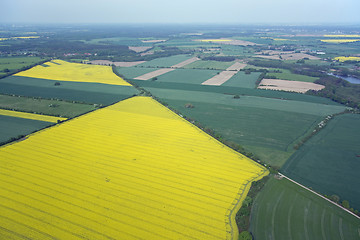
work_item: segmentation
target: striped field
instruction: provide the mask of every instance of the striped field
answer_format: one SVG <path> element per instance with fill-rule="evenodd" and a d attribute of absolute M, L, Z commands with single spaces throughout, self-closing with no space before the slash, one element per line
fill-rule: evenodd
<path fill-rule="evenodd" d="M 37 114 L 21 112 L 16 111 L 12 111 L 8 110 L 0 109 L 0 115 L 22 118 L 34 120 L 57 123 L 59 119 L 61 121 L 68 119 L 67 118 L 57 117 L 50 116 Z"/>
<path fill-rule="evenodd" d="M 237 231 L 234 217 L 249 189 L 251 182 L 259 179 L 268 173 L 266 169 L 240 154 L 231 150 L 152 99 L 147 97 L 134 97 L 106 108 L 95 111 L 29 136 L 26 140 L 0 148 L 0 238 L 9 239 L 205 239 L 237 239 Z"/>

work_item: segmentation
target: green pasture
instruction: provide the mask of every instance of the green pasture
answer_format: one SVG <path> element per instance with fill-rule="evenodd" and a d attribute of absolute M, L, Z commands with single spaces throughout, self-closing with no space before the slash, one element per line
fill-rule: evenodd
<path fill-rule="evenodd" d="M 250 88 L 254 89 L 256 86 L 256 84 L 255 84 L 259 77 L 261 73 L 257 72 L 253 72 L 249 74 L 245 74 L 245 72 L 241 71 L 240 71 L 223 84 L 222 85 L 222 86 L 237 87 L 246 88 Z"/>
<path fill-rule="evenodd" d="M 157 77 L 159 79 L 155 81 L 162 82 L 166 82 L 194 84 L 200 84 L 211 78 L 216 75 L 219 71 L 214 70 L 210 70 L 188 69 L 176 69 L 176 70 L 166 73 Z"/>
<path fill-rule="evenodd" d="M 117 73 L 118 73 L 123 76 L 127 79 L 132 79 L 140 76 L 147 73 L 158 70 L 157 68 L 138 67 L 117 67 L 116 69 Z"/>
<path fill-rule="evenodd" d="M 94 92 L 99 92 L 109 94 L 133 94 L 137 92 L 137 90 L 131 86 L 112 85 L 108 84 L 98 83 L 76 82 L 66 81 L 59 81 L 44 79 L 27 77 L 19 76 L 10 76 L 0 80 L 0 83 L 6 83 L 26 86 L 47 87 L 57 89 L 79 90 L 83 91 Z M 55 85 L 55 83 L 60 83 L 60 85 Z"/>
<path fill-rule="evenodd" d="M 95 109 L 95 105 L 85 104 L 73 103 L 62 101 L 44 99 L 40 99 L 27 97 L 21 97 L 5 95 L 0 95 L 0 109 L 9 109 L 19 111 L 45 114 L 43 115 L 60 116 L 70 118 L 90 111 Z"/>
<path fill-rule="evenodd" d="M 269 76 L 274 76 L 278 79 L 295 81 L 312 82 L 316 81 L 319 78 L 304 75 L 296 74 L 291 73 L 291 71 L 286 69 L 277 69 L 281 71 L 281 73 L 272 72 L 268 73 L 265 77 L 266 78 Z M 270 71 L 274 69 L 269 69 Z"/>
<path fill-rule="evenodd" d="M 330 65 L 331 63 L 332 62 L 328 62 L 321 60 L 305 60 L 305 64 L 314 65 L 322 66 L 323 65 Z M 284 60 L 285 63 L 297 63 L 298 60 Z M 320 55 L 317 57 L 324 57 L 324 55 Z"/>
<path fill-rule="evenodd" d="M 353 240 L 360 239 L 359 228 L 360 230 L 360 220 L 334 205 L 312 193 L 285 179 L 279 179 L 271 178 L 254 200 L 251 216 L 250 228 L 255 240 L 266 240 L 270 239 L 283 240 Z"/>
<path fill-rule="evenodd" d="M 22 68 L 23 67 L 29 66 L 45 60 L 39 57 L 8 57 L 4 58 L 0 57 L 0 76 L 3 75 L 7 74 L 9 70 L 9 72 L 13 72 Z"/>
<path fill-rule="evenodd" d="M 226 139 L 237 143 L 241 145 L 247 150 L 252 152 L 266 162 L 275 166 L 281 167 L 294 151 L 293 146 L 308 133 L 309 129 L 314 129 L 317 124 L 328 114 L 343 110 L 343 107 L 314 103 L 284 100 L 250 96 L 241 96 L 237 99 L 230 95 L 218 93 L 152 88 L 145 88 L 168 105 L 182 114 L 201 123 L 204 127 L 208 127 L 220 134 Z M 195 108 L 185 108 L 186 103 L 191 103 Z"/>
<path fill-rule="evenodd" d="M 299 149 L 288 161 L 281 170 L 284 174 L 306 186 L 310 187 L 317 191 L 330 196 L 334 194 L 339 196 L 343 200 L 348 200 L 351 207 L 360 210 L 360 180 L 359 176 L 360 162 L 360 114 L 343 114 L 336 117 L 328 122 L 326 126 L 319 133 L 314 136 Z"/>
<path fill-rule="evenodd" d="M 229 56 L 249 56 L 253 54 L 254 50 L 250 48 L 242 46 L 228 45 L 222 45 L 221 47 L 221 51 L 224 55 Z"/>
<path fill-rule="evenodd" d="M 154 59 L 141 64 L 137 65 L 137 67 L 170 67 L 174 65 L 184 61 L 191 58 L 193 56 L 187 55 L 174 55 L 174 56 L 159 58 Z"/>
<path fill-rule="evenodd" d="M 122 86 L 94 83 L 59 81 L 41 79 L 15 76 L 11 76 L 0 80 L 0 94 L 15 95 L 52 99 L 56 99 L 94 104 L 103 104 L 107 105 L 124 99 L 138 93 L 136 89 L 131 86 Z M 59 82 L 61 85 L 56 86 L 54 82 Z"/>
<path fill-rule="evenodd" d="M 212 104 L 221 104 L 234 106 L 249 107 L 283 111 L 292 113 L 307 114 L 323 117 L 332 114 L 341 112 L 345 110 L 344 106 L 327 105 L 323 104 L 306 102 L 287 100 L 254 96 L 241 96 L 237 100 L 233 95 L 225 94 L 208 92 L 165 89 L 146 87 L 144 87 L 154 95 L 160 98 L 175 100 L 183 100 L 200 102 Z"/>
<path fill-rule="evenodd" d="M 302 94 L 300 93 L 293 93 L 287 92 L 258 89 L 245 88 L 224 86 L 217 86 L 201 85 L 181 83 L 170 82 L 148 81 L 135 80 L 131 80 L 132 83 L 145 88 L 149 87 L 152 88 L 165 89 L 180 90 L 201 92 L 216 93 L 220 93 L 232 96 L 236 95 L 243 96 L 254 96 L 268 98 L 283 100 L 292 100 L 311 103 L 316 103 L 325 105 L 336 106 L 343 106 L 329 99 L 321 97 Z"/>
<path fill-rule="evenodd" d="M 171 108 L 175 109 L 184 115 L 199 122 L 204 126 L 213 129 L 220 134 L 226 139 L 237 143 L 241 145 L 248 151 L 252 152 L 262 160 L 274 166 L 281 167 L 285 162 L 294 152 L 293 146 L 297 143 L 328 115 L 344 111 L 344 106 L 302 101 L 286 100 L 279 98 L 270 98 L 262 96 L 239 95 L 239 98 L 234 98 L 234 95 L 226 94 L 219 92 L 205 91 L 211 89 L 221 89 L 221 87 L 203 88 L 205 86 L 194 87 L 193 91 L 176 89 L 178 85 L 172 84 L 173 89 L 165 88 L 160 88 L 161 84 L 155 84 L 159 87 L 153 87 L 141 86 L 168 104 Z M 191 103 L 195 108 L 185 108 L 186 103 Z"/>
<path fill-rule="evenodd" d="M 34 120 L 14 117 L 0 115 L 0 144 L 10 140 L 12 138 L 16 138 L 19 136 L 23 135 L 27 135 L 35 131 L 51 125 L 53 124 L 53 123 Z"/>
<path fill-rule="evenodd" d="M 194 62 L 185 66 L 184 67 L 184 68 L 193 69 L 208 69 L 221 70 L 225 70 L 233 64 L 235 62 L 229 62 L 211 61 L 206 61 L 201 60 Z"/>
<path fill-rule="evenodd" d="M 293 151 L 292 144 L 298 140 L 309 129 L 322 118 L 312 115 L 308 115 L 253 107 L 237 106 L 221 104 L 192 101 L 188 99 L 180 100 L 170 100 L 161 98 L 161 100 L 167 103 L 171 108 L 175 109 L 185 116 L 195 120 L 205 127 L 207 127 L 222 135 L 224 139 L 229 140 L 241 145 L 247 150 L 252 152 L 262 160 L 274 166 L 280 167 L 287 159 Z M 185 108 L 186 103 L 191 103 L 195 108 Z"/>

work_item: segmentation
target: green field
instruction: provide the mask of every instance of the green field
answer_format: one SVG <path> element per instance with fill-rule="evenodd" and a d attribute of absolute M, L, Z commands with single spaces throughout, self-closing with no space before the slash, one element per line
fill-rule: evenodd
<path fill-rule="evenodd" d="M 233 64 L 233 62 L 229 62 L 211 61 L 206 61 L 201 60 L 194 62 L 183 67 L 185 68 L 210 69 L 221 70 L 225 70 Z"/>
<path fill-rule="evenodd" d="M 253 49 L 241 46 L 226 45 L 222 45 L 221 47 L 221 51 L 224 55 L 229 56 L 247 56 L 245 57 L 251 56 L 254 51 Z"/>
<path fill-rule="evenodd" d="M 74 103 L 54 100 L 41 99 L 37 99 L 26 97 L 21 97 L 4 95 L 0 95 L 0 109 L 9 109 L 19 111 L 34 113 L 38 113 L 46 115 L 55 116 L 60 116 L 69 118 L 74 117 L 87 112 L 97 109 L 93 106 L 95 105 Z"/>
<path fill-rule="evenodd" d="M 343 106 L 327 105 L 323 104 L 306 102 L 286 100 L 273 98 L 267 98 L 255 96 L 242 96 L 238 99 L 235 99 L 232 95 L 219 93 L 196 91 L 177 90 L 146 87 L 144 87 L 156 96 L 160 98 L 175 100 L 183 100 L 207 103 L 210 104 L 219 104 L 243 107 L 252 107 L 271 110 L 275 110 L 303 114 L 308 114 L 321 117 L 324 117 L 328 115 L 341 112 L 347 109 Z"/>
<path fill-rule="evenodd" d="M 198 85 L 193 84 L 177 83 L 167 82 L 149 81 L 135 80 L 131 80 L 132 83 L 137 85 L 141 87 L 147 87 L 165 89 L 181 90 L 202 92 L 215 93 L 220 93 L 230 95 L 255 96 L 275 99 L 286 100 L 293 100 L 297 101 L 315 103 L 328 105 L 335 106 L 342 106 L 344 110 L 344 106 L 329 99 L 321 97 L 302 94 L 300 93 L 292 93 L 288 92 L 267 90 L 236 87 L 220 86 Z"/>
<path fill-rule="evenodd" d="M 360 220 L 325 200 L 289 181 L 285 179 L 279 180 L 272 177 L 254 200 L 251 216 L 250 228 L 255 240 L 266 240 L 270 239 L 283 240 L 353 240 L 360 239 L 359 228 L 360 230 Z"/>
<path fill-rule="evenodd" d="M 262 160 L 267 163 L 280 167 L 293 152 L 292 145 L 296 140 L 304 134 L 307 129 L 311 127 L 321 119 L 319 117 L 312 115 L 299 114 L 253 107 L 236 106 L 199 102 L 185 100 L 176 100 L 162 99 L 172 108 L 176 109 L 185 116 L 196 120 L 207 127 L 222 135 L 224 139 L 229 140 L 241 145 L 247 150 L 252 152 Z M 194 107 L 193 109 L 185 108 L 186 103 L 191 103 Z"/>
<path fill-rule="evenodd" d="M 278 167 L 282 166 L 294 151 L 293 145 L 306 134 L 309 129 L 313 129 L 326 116 L 330 114 L 343 111 L 345 108 L 341 106 L 329 105 L 314 103 L 267 98 L 254 96 L 240 96 L 240 99 L 235 99 L 232 95 L 210 92 L 192 91 L 144 87 L 155 96 L 159 98 L 184 115 L 199 122 L 204 126 L 214 129 L 217 133 L 221 134 L 224 138 L 242 145 L 245 149 L 254 153 L 264 161 Z M 186 103 L 191 103 L 195 108 L 185 108 Z"/>
<path fill-rule="evenodd" d="M 253 72 L 249 74 L 245 74 L 245 72 L 241 71 L 239 71 L 239 72 L 223 84 L 221 85 L 224 86 L 237 87 L 248 88 L 252 88 L 252 89 L 256 87 L 256 82 L 258 79 L 261 73 L 257 72 Z"/>
<path fill-rule="evenodd" d="M 4 58 L 0 57 L 0 77 L 7 74 L 28 66 L 35 64 L 42 61 L 43 61 L 47 60 L 39 57 L 10 57 Z"/>
<path fill-rule="evenodd" d="M 174 65 L 184 61 L 191 58 L 193 56 L 187 55 L 175 55 L 173 56 L 160 58 L 154 59 L 150 61 L 137 65 L 137 67 L 170 67 Z"/>
<path fill-rule="evenodd" d="M 95 104 L 110 104 L 125 99 L 139 92 L 131 86 L 119 86 L 97 83 L 70 82 L 66 81 L 56 81 L 60 83 L 59 87 L 54 85 L 55 81 L 52 80 L 41 79 L 15 76 L 11 76 L 0 80 L 0 94 L 15 95 L 44 98 L 49 99 L 57 99 Z"/>
<path fill-rule="evenodd" d="M 340 115 L 329 121 L 323 130 L 322 130 L 302 146 L 288 161 L 281 170 L 284 174 L 306 186 L 310 187 L 317 191 L 330 196 L 334 194 L 338 195 L 343 200 L 348 200 L 351 207 L 360 210 L 360 180 L 358 172 L 360 168 L 360 114 L 345 114 Z"/>
<path fill-rule="evenodd" d="M 117 67 L 116 70 L 120 75 L 124 76 L 124 78 L 128 79 L 132 79 L 140 76 L 147 73 L 158 70 L 157 68 L 138 67 Z"/>
<path fill-rule="evenodd" d="M 276 69 L 281 71 L 281 73 L 273 73 L 273 72 L 266 74 L 268 75 L 264 77 L 267 78 L 269 77 L 267 76 L 274 76 L 278 79 L 295 81 L 312 82 L 316 81 L 318 78 L 304 75 L 296 74 L 291 73 L 289 70 L 285 69 Z M 274 69 L 269 69 L 270 71 Z"/>
<path fill-rule="evenodd" d="M 176 69 L 176 70 L 166 73 L 157 77 L 158 78 L 157 82 L 166 82 L 181 83 L 196 84 L 200 84 L 211 78 L 216 75 L 219 71 L 213 70 L 208 70 L 188 69 Z"/>
<path fill-rule="evenodd" d="M 0 115 L 0 144 L 10 140 L 10 139 L 19 137 L 19 136 L 23 135 L 27 135 L 35 131 L 51 125 L 54 123 L 33 120 L 20 118 Z"/>
<path fill-rule="evenodd" d="M 92 39 L 88 41 L 83 40 L 84 43 L 91 44 L 112 44 L 116 45 L 135 46 L 152 46 L 152 43 L 143 43 L 140 39 L 128 37 L 113 37 L 111 38 L 104 38 Z"/>

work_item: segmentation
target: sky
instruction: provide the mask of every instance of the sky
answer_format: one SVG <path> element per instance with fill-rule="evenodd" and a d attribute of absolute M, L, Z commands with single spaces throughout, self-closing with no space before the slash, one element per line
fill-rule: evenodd
<path fill-rule="evenodd" d="M 211 23 L 224 24 L 228 23 L 245 24 L 257 24 L 261 23 L 276 24 L 347 24 L 360 23 L 360 0 L 246 0 L 222 0 L 218 1 L 204 0 L 0 0 L 0 23 Z"/>

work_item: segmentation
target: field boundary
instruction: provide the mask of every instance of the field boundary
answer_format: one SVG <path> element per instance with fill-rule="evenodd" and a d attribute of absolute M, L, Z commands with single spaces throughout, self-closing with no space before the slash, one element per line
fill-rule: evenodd
<path fill-rule="evenodd" d="M 240 209 L 244 200 L 248 194 L 252 183 L 256 181 L 258 181 L 269 174 L 268 170 L 258 163 L 242 154 L 235 151 L 237 153 L 242 155 L 251 160 L 257 164 L 263 167 L 263 171 L 259 173 L 250 180 L 247 180 L 247 182 L 244 188 L 239 188 L 239 193 L 238 191 L 237 196 L 234 200 L 231 205 L 232 207 L 228 208 L 227 212 L 230 212 L 226 214 L 227 218 L 224 222 L 230 226 L 230 237 L 234 240 L 238 239 L 239 231 L 235 218 L 237 213 Z M 232 150 L 234 149 L 227 147 L 233 151 L 235 150 Z M 230 222 L 226 223 L 227 219 Z M 222 144 L 224 143 L 219 142 Z"/>
<path fill-rule="evenodd" d="M 338 204 L 330 200 L 318 193 L 310 189 L 299 183 L 294 180 L 291 179 L 283 174 L 279 172 L 278 174 L 282 177 L 290 181 L 307 190 L 327 201 L 336 206 L 340 208 L 354 216 L 359 219 L 360 219 L 360 216 L 359 216 L 355 214 L 349 210 Z"/>

